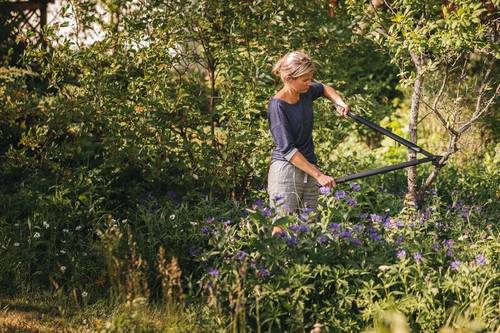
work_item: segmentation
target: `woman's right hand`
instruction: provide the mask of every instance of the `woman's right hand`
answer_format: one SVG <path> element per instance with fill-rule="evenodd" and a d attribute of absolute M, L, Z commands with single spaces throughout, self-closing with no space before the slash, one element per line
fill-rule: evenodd
<path fill-rule="evenodd" d="M 321 174 L 317 179 L 318 182 L 321 186 L 326 187 L 324 186 L 332 188 L 336 186 L 336 184 L 335 179 L 331 177 L 324 174 Z"/>

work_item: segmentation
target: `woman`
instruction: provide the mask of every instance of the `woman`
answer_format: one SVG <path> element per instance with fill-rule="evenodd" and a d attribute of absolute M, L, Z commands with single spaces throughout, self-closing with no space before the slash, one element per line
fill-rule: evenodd
<path fill-rule="evenodd" d="M 302 51 L 295 51 L 285 55 L 274 66 L 273 73 L 281 78 L 285 86 L 270 99 L 268 107 L 268 117 L 269 127 L 275 144 L 268 176 L 268 193 L 270 197 L 271 206 L 279 209 L 280 214 L 296 212 L 300 208 L 308 208 L 314 210 L 317 205 L 319 190 L 318 183 L 322 186 L 331 188 L 336 185 L 334 178 L 323 173 L 318 168 L 312 139 L 313 117 L 312 103 L 315 99 L 324 96 L 337 104 L 337 112 L 342 116 L 346 117 L 350 108 L 333 88 L 317 82 L 313 82 L 314 66 L 310 57 Z M 273 234 L 281 230 L 274 228 Z"/>

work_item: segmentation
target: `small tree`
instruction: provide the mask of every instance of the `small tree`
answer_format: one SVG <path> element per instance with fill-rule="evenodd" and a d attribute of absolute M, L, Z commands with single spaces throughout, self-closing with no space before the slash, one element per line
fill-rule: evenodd
<path fill-rule="evenodd" d="M 483 116 L 491 110 L 497 101 L 499 90 L 498 59 L 500 55 L 498 45 L 498 15 L 494 12 L 499 6 L 500 1 L 479 1 L 465 0 L 453 2 L 432 0 L 426 2 L 411 0 L 373 1 L 368 6 L 365 1 L 348 0 L 347 3 L 352 15 L 358 19 L 359 33 L 364 33 L 367 37 L 389 51 L 393 62 L 400 67 L 400 80 L 403 86 L 412 87 L 412 94 L 408 128 L 410 141 L 416 143 L 421 103 L 437 118 L 449 135 L 447 149 L 442 153 L 442 157 L 422 184 L 418 187 L 416 167 L 409 168 L 407 202 L 415 206 L 420 203 L 425 192 L 433 182 L 448 159 L 459 150 L 458 143 L 468 129 Z M 408 160 L 416 159 L 414 151 L 408 150 Z"/>

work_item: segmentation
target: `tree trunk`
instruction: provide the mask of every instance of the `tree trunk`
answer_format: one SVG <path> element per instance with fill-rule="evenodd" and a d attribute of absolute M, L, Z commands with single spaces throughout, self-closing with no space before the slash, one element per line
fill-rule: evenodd
<path fill-rule="evenodd" d="M 417 76 L 413 87 L 411 107 L 408 127 L 409 131 L 409 141 L 413 143 L 417 144 L 417 125 L 420 101 L 424 77 L 421 68 L 423 59 L 412 54 L 412 58 L 417 70 Z M 416 165 L 412 167 L 408 168 L 407 175 L 407 181 L 408 187 L 405 202 L 407 206 L 411 206 L 418 207 L 417 184 L 417 170 Z M 408 156 L 408 161 L 416 159 L 416 152 L 408 148 L 407 158 Z"/>

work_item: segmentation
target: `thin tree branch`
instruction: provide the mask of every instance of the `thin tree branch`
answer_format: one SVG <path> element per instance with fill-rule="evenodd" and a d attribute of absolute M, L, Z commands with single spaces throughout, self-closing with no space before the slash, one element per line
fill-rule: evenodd
<path fill-rule="evenodd" d="M 450 140 L 448 146 L 447 152 L 444 154 L 442 156 L 422 185 L 419 189 L 417 196 L 421 200 L 426 191 L 438 175 L 440 170 L 451 156 L 458 151 L 457 143 L 460 136 L 460 134 L 450 134 Z"/>
<path fill-rule="evenodd" d="M 492 105 L 495 104 L 495 99 L 499 96 L 500 90 L 500 84 L 498 84 L 493 95 L 491 97 L 487 102 L 485 106 L 481 108 L 480 104 L 483 94 L 482 94 L 478 97 L 478 101 L 476 105 L 476 109 L 474 113 L 470 119 L 458 130 L 458 133 L 461 134 L 467 130 L 469 129 L 473 122 L 474 122 L 480 117 L 487 112 Z"/>
<path fill-rule="evenodd" d="M 458 151 L 458 141 L 465 131 L 469 129 L 474 122 L 488 111 L 495 102 L 500 93 L 500 84 L 498 84 L 493 94 L 484 105 L 482 101 L 485 91 L 492 79 L 488 80 L 489 77 L 492 71 L 494 61 L 493 61 L 485 76 L 485 82 L 481 85 L 477 99 L 475 110 L 470 119 L 457 131 L 450 131 L 450 139 L 447 151 L 442 157 L 419 189 L 417 196 L 421 201 L 425 192 L 436 178 L 440 170 L 444 165 L 444 164 L 450 157 L 452 155 Z M 423 103 L 430 107 L 424 100 Z M 440 118 L 441 121 L 445 120 Z"/>
<path fill-rule="evenodd" d="M 456 95 L 456 99 L 458 99 L 460 95 L 460 89 L 462 81 L 465 79 L 465 75 L 466 69 L 468 62 L 468 57 L 466 57 L 463 65 L 461 74 L 459 78 L 458 85 L 457 83 Z"/>
<path fill-rule="evenodd" d="M 432 113 L 433 113 L 433 110 L 432 110 L 428 112 L 417 121 L 417 125 L 418 125 L 424 120 L 425 120 L 426 117 Z M 423 103 L 427 105 L 423 100 L 422 101 Z"/>
<path fill-rule="evenodd" d="M 445 87 L 448 81 L 449 74 L 448 70 L 447 70 L 443 79 L 443 81 L 439 91 L 433 103 L 432 109 L 435 110 L 437 109 L 437 105 L 442 96 Z"/>
<path fill-rule="evenodd" d="M 422 98 L 422 103 L 425 105 L 434 113 L 445 129 L 446 129 L 450 132 L 456 135 L 457 134 L 456 130 L 452 128 L 449 124 L 444 118 L 439 111 L 431 106 L 423 99 Z"/>

